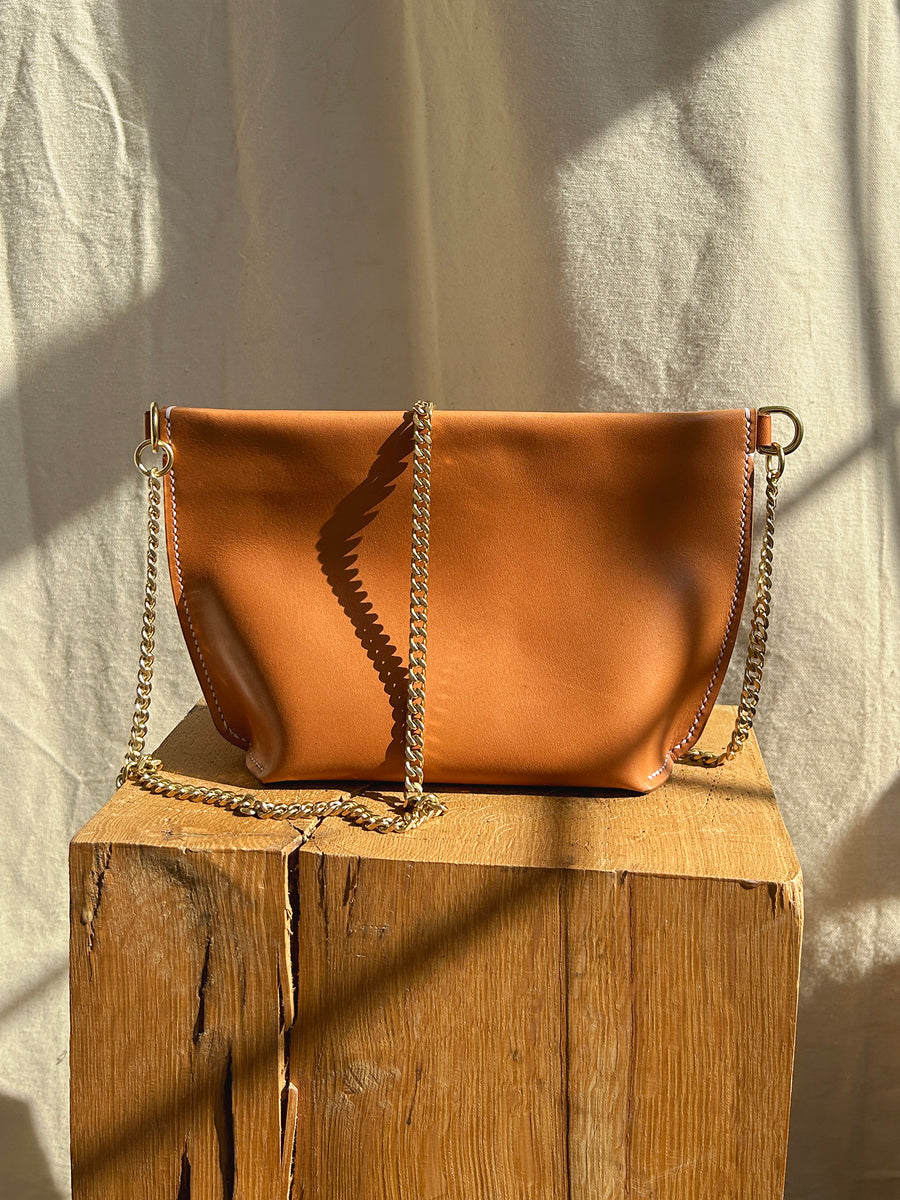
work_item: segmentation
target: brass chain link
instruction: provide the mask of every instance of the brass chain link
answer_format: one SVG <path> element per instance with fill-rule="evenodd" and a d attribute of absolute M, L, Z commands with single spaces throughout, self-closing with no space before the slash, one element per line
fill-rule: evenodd
<path fill-rule="evenodd" d="M 413 411 L 415 447 L 413 463 L 411 567 L 407 705 L 405 737 L 405 792 L 407 797 L 421 798 L 423 794 L 425 698 L 427 633 L 428 568 L 430 529 L 431 423 L 433 404 L 421 401 Z"/>
<path fill-rule="evenodd" d="M 427 617 L 427 584 L 431 447 L 431 403 L 418 402 L 413 410 L 413 519 L 411 572 L 410 637 L 404 797 L 394 815 L 376 812 L 352 795 L 312 802 L 280 803 L 264 801 L 250 793 L 180 782 L 163 774 L 162 761 L 144 754 L 152 690 L 158 573 L 161 479 L 172 467 L 172 448 L 155 437 L 141 444 L 135 454 L 135 462 L 148 481 L 148 503 L 146 577 L 137 691 L 130 738 L 116 787 L 129 781 L 147 791 L 180 800 L 219 806 L 240 815 L 271 819 L 323 818 L 334 815 L 359 826 L 382 833 L 403 833 L 446 811 L 446 806 L 438 797 L 422 791 Z M 161 466 L 145 466 L 142 455 L 147 448 L 163 454 Z M 373 788 L 360 793 L 397 807 L 397 799 Z M 158 430 L 158 422 L 151 406 L 151 428 Z"/>
<path fill-rule="evenodd" d="M 771 606 L 771 591 L 774 541 L 774 521 L 779 480 L 784 468 L 784 454 L 780 446 L 776 446 L 776 454 L 766 456 L 766 495 L 764 528 L 760 551 L 755 597 L 752 609 L 749 637 L 740 698 L 734 727 L 726 748 L 718 753 L 691 748 L 675 761 L 706 767 L 717 767 L 734 758 L 740 751 L 750 735 L 758 706 L 763 668 L 766 656 L 768 629 Z"/>
<path fill-rule="evenodd" d="M 404 796 L 402 802 L 374 788 L 358 793 L 396 807 L 394 815 L 376 812 L 351 794 L 314 802 L 280 803 L 264 801 L 250 793 L 183 783 L 162 774 L 162 761 L 144 754 L 151 699 L 155 639 L 162 476 L 172 468 L 172 447 L 159 439 L 156 405 L 151 406 L 152 437 L 141 444 L 135 453 L 135 462 L 147 479 L 148 497 L 146 574 L 137 689 L 131 731 L 123 764 L 116 781 L 117 788 L 129 781 L 150 792 L 182 800 L 219 806 L 243 816 L 287 820 L 335 815 L 367 829 L 383 833 L 408 831 L 445 812 L 447 807 L 437 796 L 423 791 L 431 471 L 431 421 L 433 405 L 420 400 L 412 411 L 414 441 L 413 458 L 409 660 L 407 682 Z M 784 455 L 795 449 L 802 437 L 802 423 L 789 409 L 767 409 L 790 414 L 798 430 L 787 449 L 776 443 L 760 448 L 766 457 L 766 494 L 765 519 L 742 687 L 734 728 L 726 748 L 720 754 L 691 748 L 676 761 L 715 768 L 734 758 L 749 738 L 758 706 L 770 615 L 775 513 L 779 480 L 784 468 Z M 142 458 L 146 448 L 162 455 L 161 465 L 146 466 Z"/>
<path fill-rule="evenodd" d="M 120 788 L 137 768 L 143 757 L 150 709 L 154 657 L 160 514 L 161 475 L 157 468 L 146 470 L 148 497 L 146 573 L 137 688 L 130 736 L 122 767 L 116 780 L 116 787 Z"/>

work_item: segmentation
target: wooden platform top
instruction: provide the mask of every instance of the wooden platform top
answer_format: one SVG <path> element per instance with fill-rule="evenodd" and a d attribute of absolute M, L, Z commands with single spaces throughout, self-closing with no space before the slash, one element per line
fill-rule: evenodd
<path fill-rule="evenodd" d="M 199 850 L 247 849 L 285 853 L 295 849 L 338 856 L 699 877 L 781 883 L 799 878 L 799 865 L 779 811 L 756 741 L 753 736 L 735 761 L 717 769 L 678 766 L 667 783 L 648 795 L 558 792 L 468 792 L 462 789 L 434 789 L 450 801 L 446 815 L 404 835 L 383 835 L 355 827 L 338 818 L 289 822 L 240 817 L 214 807 L 151 795 L 131 785 L 123 786 L 76 835 L 74 842 L 153 845 Z M 193 709 L 162 744 L 158 753 L 169 775 L 234 788 L 289 801 L 330 798 L 341 793 L 335 787 L 264 789 L 244 767 L 243 752 L 220 738 L 203 704 Z M 700 744 L 716 749 L 725 743 L 734 719 L 733 706 L 716 707 Z"/>

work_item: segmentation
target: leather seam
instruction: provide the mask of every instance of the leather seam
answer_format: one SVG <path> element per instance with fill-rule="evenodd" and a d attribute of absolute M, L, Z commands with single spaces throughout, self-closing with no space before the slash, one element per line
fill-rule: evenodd
<path fill-rule="evenodd" d="M 247 756 L 251 763 L 258 768 L 261 774 L 265 774 L 265 769 L 250 749 L 247 749 Z"/>
<path fill-rule="evenodd" d="M 648 779 L 652 780 L 666 769 L 676 753 L 689 741 L 701 719 L 705 707 L 716 681 L 728 642 L 736 613 L 744 562 L 747 528 L 748 500 L 752 452 L 751 441 L 751 411 L 745 407 L 745 447 L 744 480 L 741 516 L 741 527 L 737 571 L 730 610 L 722 643 L 710 681 L 689 730 L 681 740 L 666 752 L 665 758 L 661 767 L 649 775 Z"/>
<path fill-rule="evenodd" d="M 174 556 L 181 594 L 181 600 L 194 644 L 216 708 L 224 726 L 245 750 L 250 745 L 249 741 L 236 733 L 228 723 L 217 696 L 197 635 L 190 613 L 186 597 L 180 557 L 178 534 L 175 477 L 174 462 L 169 473 L 171 502 L 172 506 L 172 528 Z M 171 408 L 166 408 L 165 413 L 167 440 L 172 443 L 170 415 Z"/>

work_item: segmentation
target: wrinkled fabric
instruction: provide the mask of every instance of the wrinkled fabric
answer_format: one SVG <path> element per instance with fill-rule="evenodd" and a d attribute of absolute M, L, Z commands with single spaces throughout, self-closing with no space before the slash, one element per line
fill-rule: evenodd
<path fill-rule="evenodd" d="M 900 567 L 900 262 L 897 213 L 900 50 L 897 12 L 889 0 L 683 3 L 561 0 L 291 4 L 287 0 L 153 5 L 134 0 L 11 0 L 0 13 L 0 538 L 0 710 L 6 826 L 0 854 L 4 902 L 0 910 L 0 1191 L 21 1200 L 67 1196 L 66 842 L 109 794 L 127 735 L 134 690 L 145 527 L 142 486 L 130 460 L 147 403 L 264 407 L 406 408 L 416 396 L 456 408 L 681 409 L 789 403 L 804 416 L 808 436 L 785 473 L 777 530 L 772 645 L 757 726 L 766 761 L 805 872 L 807 916 L 787 1195 L 794 1200 L 883 1200 L 900 1195 L 900 972 L 898 590 Z M 180 718 L 199 693 L 163 580 L 153 741 Z M 722 698 L 736 700 L 741 668 L 736 654 Z"/>

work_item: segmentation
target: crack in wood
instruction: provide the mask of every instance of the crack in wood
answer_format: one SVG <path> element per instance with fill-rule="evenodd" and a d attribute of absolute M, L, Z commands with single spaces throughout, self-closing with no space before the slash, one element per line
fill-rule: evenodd
<path fill-rule="evenodd" d="M 565 900 L 566 877 L 561 874 L 557 900 L 558 923 L 560 943 L 559 957 L 561 998 L 560 1011 L 561 1035 L 561 1078 L 563 1102 L 563 1128 L 564 1148 L 563 1159 L 567 1200 L 572 1199 L 571 1129 L 570 1072 L 569 1009 L 569 953 L 568 912 Z"/>
<path fill-rule="evenodd" d="M 300 852 L 299 848 L 289 856 L 287 876 L 288 936 L 289 964 L 289 982 L 292 992 L 292 1024 L 296 1018 L 299 1002 L 299 964 L 300 958 L 298 940 L 298 924 L 300 908 L 300 887 L 299 883 L 300 861 Z"/>
<path fill-rule="evenodd" d="M 299 903 L 297 880 L 299 848 L 295 848 L 284 860 L 284 907 L 283 911 L 284 927 L 283 954 L 278 954 L 276 962 L 280 1028 L 285 1037 L 295 1019 L 297 1005 L 298 985 L 296 960 L 297 914 Z"/>
<path fill-rule="evenodd" d="M 292 1188 L 298 1108 L 298 1094 L 296 1086 L 290 1080 L 290 1065 L 291 1031 L 290 1026 L 286 1021 L 284 985 L 282 979 L 282 965 L 279 957 L 276 961 L 276 979 L 279 1010 L 279 1027 L 281 1034 L 281 1080 L 282 1092 L 280 1109 L 281 1125 L 281 1197 L 285 1200 L 290 1200 Z M 288 944 L 290 954 L 291 940 Z"/>
<path fill-rule="evenodd" d="M 81 923 L 87 927 L 87 956 L 90 980 L 93 979 L 94 972 L 92 954 L 96 933 L 96 922 L 99 914 L 106 875 L 110 867 L 112 851 L 112 843 L 101 843 L 94 846 L 92 861 L 87 882 L 87 888 L 81 914 Z"/>
<path fill-rule="evenodd" d="M 203 960 L 198 987 L 198 1002 L 192 1038 L 195 1047 L 206 1030 L 205 1015 L 207 989 L 209 985 L 211 947 L 212 943 L 212 934 L 207 935 Z"/>
<path fill-rule="evenodd" d="M 281 1189 L 283 1200 L 291 1200 L 296 1151 L 296 1136 L 299 1108 L 299 1093 L 295 1085 L 289 1082 L 284 1090 L 283 1101 L 281 1163 Z"/>
<path fill-rule="evenodd" d="M 284 1070 L 283 1085 L 289 1080 L 291 1030 L 296 1018 L 299 995 L 299 950 L 297 945 L 298 931 L 299 891 L 298 877 L 299 867 L 299 849 L 289 855 L 285 867 L 285 898 L 284 917 L 285 921 L 284 962 L 279 955 L 277 962 L 277 979 L 280 1027 L 283 1040 L 283 1061 Z"/>
<path fill-rule="evenodd" d="M 299 1092 L 291 1078 L 292 1048 L 292 1030 L 299 1004 L 299 971 L 298 920 L 300 908 L 299 876 L 300 868 L 300 846 L 289 854 L 286 866 L 285 920 L 287 925 L 286 936 L 287 961 L 284 965 L 288 978 L 284 980 L 281 960 L 277 965 L 277 979 L 282 1041 L 281 1164 L 281 1190 L 284 1200 L 291 1200 L 296 1162 L 296 1135 L 299 1106 Z M 287 1001 L 290 1001 L 290 1021 L 287 1012 Z"/>
<path fill-rule="evenodd" d="M 422 1074 L 423 1067 L 421 1063 L 416 1063 L 415 1070 L 415 1078 L 413 1091 L 405 1121 L 408 1127 L 411 1123 L 413 1110 L 417 1096 L 418 1087 Z"/>
<path fill-rule="evenodd" d="M 634 1097 L 636 1082 L 636 1024 L 635 1001 L 635 941 L 633 899 L 633 884 L 631 876 L 627 869 L 620 872 L 620 884 L 625 892 L 627 908 L 627 939 L 628 1021 L 627 1026 L 628 1034 L 624 1144 L 623 1197 L 627 1200 L 632 1195 L 631 1160 L 634 1113 Z"/>
<path fill-rule="evenodd" d="M 286 1033 L 287 1028 L 286 1019 L 285 997 L 282 979 L 282 969 L 280 957 L 275 959 L 276 975 L 276 986 L 278 1007 L 279 1029 L 282 1033 Z"/>
<path fill-rule="evenodd" d="M 287 822 L 301 838 L 300 847 L 304 846 L 311 841 L 322 825 L 327 818 L 326 816 L 314 817 L 314 822 L 310 827 L 293 820 L 288 820 Z"/>
<path fill-rule="evenodd" d="M 803 915 L 802 879 L 798 872 L 796 877 L 774 885 L 770 885 L 773 905 L 773 915 L 777 918 L 779 913 L 788 915 L 802 924 Z"/>
<path fill-rule="evenodd" d="M 186 1145 L 181 1156 L 180 1172 L 178 1190 L 176 1196 L 176 1200 L 191 1200 L 191 1167 Z"/>
<path fill-rule="evenodd" d="M 318 903 L 323 915 L 324 931 L 326 940 L 329 934 L 329 919 L 327 897 L 327 858 L 323 851 L 318 851 L 317 871 L 318 893 Z"/>
<path fill-rule="evenodd" d="M 361 859 L 358 855 L 355 859 L 348 860 L 347 873 L 343 898 L 343 903 L 347 910 L 346 915 L 346 927 L 348 935 L 352 932 L 351 926 L 353 911 L 355 903 L 361 865 Z"/>
<path fill-rule="evenodd" d="M 802 928 L 804 917 L 802 874 L 799 872 L 794 878 L 781 885 L 781 898 L 783 910 L 794 917 Z"/>
<path fill-rule="evenodd" d="M 236 1181 L 236 1171 L 233 1100 L 233 1050 L 229 1045 L 221 1089 L 215 1098 L 213 1115 L 218 1147 L 219 1168 L 222 1181 L 223 1200 L 234 1200 Z"/>

